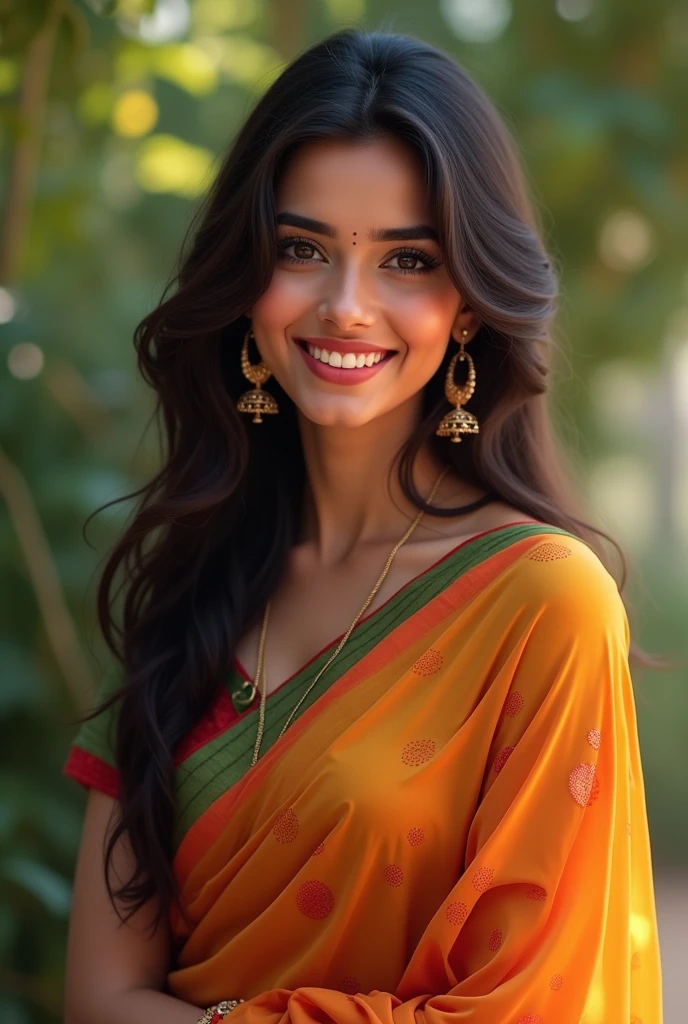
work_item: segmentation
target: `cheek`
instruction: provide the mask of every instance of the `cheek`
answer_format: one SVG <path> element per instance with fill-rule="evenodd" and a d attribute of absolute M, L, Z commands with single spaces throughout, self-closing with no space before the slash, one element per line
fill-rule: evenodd
<path fill-rule="evenodd" d="M 390 307 L 389 318 L 393 328 L 400 338 L 407 344 L 410 355 L 414 350 L 421 352 L 438 346 L 444 349 L 449 338 L 453 322 L 459 309 L 457 293 L 450 289 L 415 289 L 408 288 L 396 296 L 396 300 Z"/>
<path fill-rule="evenodd" d="M 285 274 L 276 271 L 267 289 L 253 305 L 253 315 L 264 327 L 268 332 L 283 330 L 287 326 L 301 318 L 310 306 L 312 295 L 305 286 L 305 275 Z"/>

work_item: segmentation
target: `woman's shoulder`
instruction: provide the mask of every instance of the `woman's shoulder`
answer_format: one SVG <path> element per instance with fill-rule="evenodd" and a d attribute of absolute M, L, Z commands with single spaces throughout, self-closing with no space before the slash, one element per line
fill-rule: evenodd
<path fill-rule="evenodd" d="M 493 535 L 502 542 L 489 548 L 488 559 L 494 546 L 506 564 L 490 587 L 490 602 L 497 600 L 502 611 L 506 603 L 510 615 L 534 619 L 544 617 L 551 627 L 562 635 L 580 634 L 581 628 L 590 633 L 613 630 L 628 631 L 626 611 L 615 579 L 595 549 L 574 531 L 537 518 L 504 501 L 497 500 L 487 504 L 468 517 L 446 521 L 444 543 L 454 545 Z M 512 558 L 506 556 L 505 548 L 511 550 Z"/>
<path fill-rule="evenodd" d="M 537 614 L 546 616 L 553 628 L 568 632 L 582 628 L 593 630 L 613 628 L 627 629 L 626 611 L 615 579 L 596 551 L 584 540 L 572 532 L 550 524 L 540 523 L 541 529 L 530 535 L 521 556 L 515 560 L 507 574 L 506 587 L 509 597 L 521 607 L 528 607 Z"/>
<path fill-rule="evenodd" d="M 591 597 L 593 593 L 607 600 L 611 591 L 618 593 L 615 581 L 595 550 L 584 540 L 571 530 L 538 519 L 505 502 L 495 502 L 480 510 L 479 519 L 472 523 L 473 531 L 478 535 L 514 527 L 515 536 L 524 535 L 516 528 L 523 525 L 534 528 L 526 533 L 531 542 L 517 563 L 519 580 L 540 595 L 564 599 L 574 597 L 583 593 Z"/>

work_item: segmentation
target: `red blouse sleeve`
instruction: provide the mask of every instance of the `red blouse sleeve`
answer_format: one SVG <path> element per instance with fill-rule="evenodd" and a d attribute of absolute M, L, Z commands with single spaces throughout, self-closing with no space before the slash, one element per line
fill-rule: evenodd
<path fill-rule="evenodd" d="M 62 772 L 86 788 L 95 788 L 114 798 L 118 797 L 120 789 L 120 777 L 116 764 L 115 749 L 116 725 L 119 703 L 100 712 L 93 718 L 82 723 L 70 747 Z M 119 687 L 121 679 L 120 666 L 112 666 L 103 678 L 93 707 L 97 707 Z"/>

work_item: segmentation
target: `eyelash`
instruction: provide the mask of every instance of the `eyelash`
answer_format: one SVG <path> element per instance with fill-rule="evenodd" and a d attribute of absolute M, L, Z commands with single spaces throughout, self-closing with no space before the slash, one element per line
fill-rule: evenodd
<path fill-rule="evenodd" d="M 419 274 L 428 273 L 440 265 L 440 261 L 421 250 L 409 247 L 398 251 L 392 254 L 389 259 L 404 255 L 413 256 L 420 260 L 424 265 L 422 269 L 399 268 L 401 267 L 392 268 L 395 272 L 405 274 Z M 320 252 L 316 245 L 309 239 L 298 236 L 281 239 L 277 244 L 283 258 L 294 263 L 302 264 L 316 262 L 312 260 L 301 259 L 288 255 L 283 251 L 291 245 L 302 243 L 311 247 Z"/>

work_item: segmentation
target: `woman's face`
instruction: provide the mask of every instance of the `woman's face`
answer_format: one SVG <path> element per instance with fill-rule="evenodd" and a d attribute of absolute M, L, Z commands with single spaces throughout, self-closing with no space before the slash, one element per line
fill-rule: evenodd
<path fill-rule="evenodd" d="M 452 336 L 458 341 L 463 327 L 471 338 L 478 326 L 446 272 L 439 243 L 432 235 L 436 228 L 415 153 L 394 138 L 387 138 L 368 144 L 322 141 L 303 145 L 292 156 L 280 180 L 276 195 L 278 258 L 269 287 L 248 311 L 260 356 L 303 415 L 321 426 L 359 427 L 407 402 L 419 407 L 423 387 L 439 367 Z"/>

